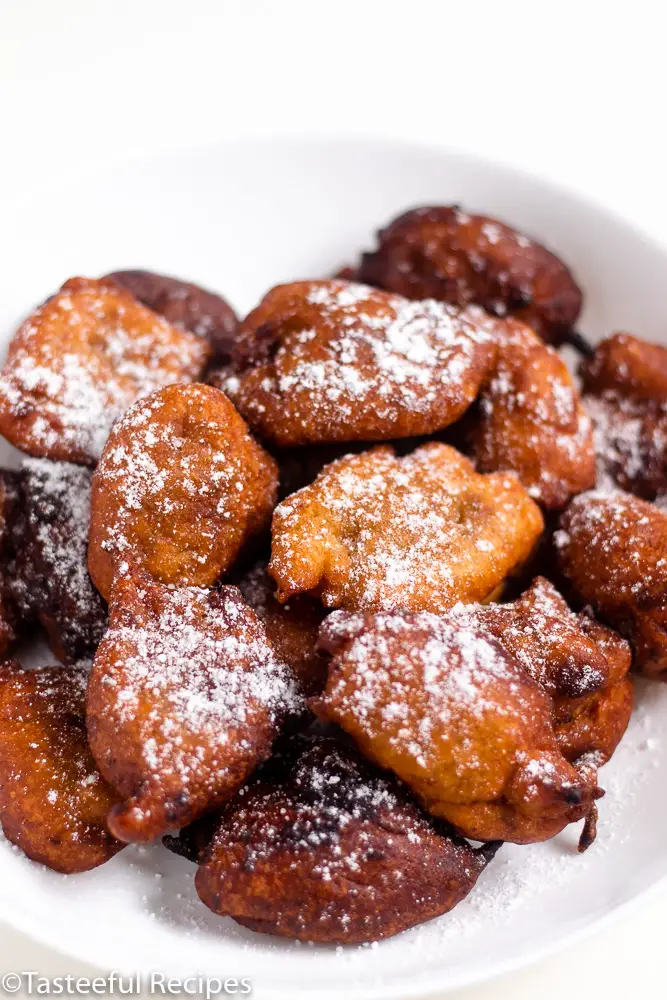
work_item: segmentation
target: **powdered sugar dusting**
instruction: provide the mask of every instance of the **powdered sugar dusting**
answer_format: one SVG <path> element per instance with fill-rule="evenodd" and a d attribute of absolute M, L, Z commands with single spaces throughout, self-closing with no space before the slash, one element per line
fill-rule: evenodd
<path fill-rule="evenodd" d="M 202 786 L 213 788 L 235 775 L 239 759 L 253 753 L 256 726 L 266 735 L 286 714 L 300 710 L 301 700 L 291 670 L 276 656 L 256 618 L 243 602 L 237 589 L 226 587 L 216 593 L 196 588 L 160 588 L 154 593 L 139 584 L 136 598 L 152 611 L 147 615 L 140 610 L 132 624 L 113 619 L 95 662 L 96 682 L 102 685 L 105 697 L 109 700 L 110 724 L 134 741 L 139 770 L 189 792 Z M 124 619 L 122 595 L 119 615 Z"/>
<path fill-rule="evenodd" d="M 667 490 L 667 409 L 625 397 L 615 392 L 606 392 L 598 396 L 584 395 L 583 402 L 593 422 L 598 489 L 612 491 L 619 486 L 651 501 Z"/>
<path fill-rule="evenodd" d="M 493 355 L 493 324 L 483 311 L 475 307 L 462 310 L 433 300 L 411 301 L 361 285 L 342 281 L 304 283 L 302 299 L 281 301 L 290 286 L 272 291 L 257 312 L 284 331 L 270 363 L 262 363 L 257 370 L 243 368 L 231 374 L 223 386 L 251 422 L 283 443 L 311 440 L 348 440 L 391 436 L 396 427 L 401 435 L 439 429 L 456 419 L 471 403 Z M 267 305 L 275 300 L 275 318 Z M 409 430 L 401 429 L 404 422 L 409 420 Z M 250 325 L 246 336 L 256 333 Z"/>
<path fill-rule="evenodd" d="M 164 385 L 198 377 L 209 353 L 206 344 L 194 335 L 175 328 L 122 291 L 106 283 L 75 278 L 31 316 L 16 333 L 0 381 L 0 411 L 4 411 L 3 430 L 14 442 L 13 423 L 30 420 L 28 435 L 15 441 L 38 455 L 91 461 L 98 458 L 112 424 L 134 400 Z"/>
<path fill-rule="evenodd" d="M 66 656 L 78 660 L 87 654 L 92 654 L 104 631 L 107 617 L 102 602 L 91 581 L 87 565 L 87 555 L 90 514 L 91 474 L 87 469 L 67 463 L 50 461 L 46 459 L 24 459 L 21 468 L 21 492 L 25 507 L 25 534 L 17 554 L 17 572 L 11 582 L 12 593 L 24 615 L 48 618 L 56 643 L 61 645 Z"/>
<path fill-rule="evenodd" d="M 298 592 L 306 564 L 309 582 L 322 559 L 322 573 L 326 575 L 322 598 L 326 606 L 359 609 L 413 608 L 417 610 L 443 610 L 460 600 L 484 599 L 499 585 L 510 570 L 528 556 L 543 526 L 539 512 L 513 477 L 496 475 L 492 480 L 475 473 L 467 459 L 445 445 L 431 444 L 399 459 L 387 447 L 340 459 L 325 468 L 313 485 L 287 498 L 274 511 L 271 572 L 283 593 Z M 342 572 L 330 572 L 328 568 L 342 547 L 348 555 L 339 555 Z"/>

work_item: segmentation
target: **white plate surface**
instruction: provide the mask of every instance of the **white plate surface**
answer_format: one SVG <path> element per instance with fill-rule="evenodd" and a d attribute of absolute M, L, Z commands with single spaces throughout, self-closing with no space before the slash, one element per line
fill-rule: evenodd
<path fill-rule="evenodd" d="M 97 275 L 121 267 L 142 267 L 182 276 L 223 292 L 243 314 L 277 281 L 326 275 L 370 244 L 373 231 L 399 211 L 414 204 L 459 202 L 468 209 L 494 214 L 544 241 L 571 265 L 587 297 L 581 328 L 593 338 L 623 327 L 655 340 L 665 339 L 667 253 L 617 218 L 568 194 L 510 170 L 443 151 L 380 142 L 291 140 L 222 146 L 69 181 L 52 190 L 0 193 L 2 216 L 0 332 L 7 339 L 19 318 L 72 274 Z M 583 857 L 575 853 L 578 830 L 572 829 L 544 846 L 504 847 L 471 896 L 451 914 L 374 947 L 341 949 L 301 946 L 254 934 L 211 914 L 194 894 L 192 866 L 157 846 L 126 850 L 98 871 L 65 878 L 29 862 L 5 842 L 0 843 L 0 918 L 42 942 L 105 969 L 251 977 L 258 1000 L 352 997 L 361 1000 L 422 997 L 476 981 L 529 961 L 588 929 L 655 885 L 667 872 L 666 746 L 662 733 L 667 712 L 667 688 L 638 684 L 638 707 L 625 740 L 600 779 L 608 794 L 601 802 L 598 841 Z"/>

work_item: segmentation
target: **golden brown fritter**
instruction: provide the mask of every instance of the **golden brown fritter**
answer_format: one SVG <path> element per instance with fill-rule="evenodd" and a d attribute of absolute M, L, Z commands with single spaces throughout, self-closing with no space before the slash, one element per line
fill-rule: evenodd
<path fill-rule="evenodd" d="M 333 280 L 297 282 L 273 288 L 241 324 L 233 354 L 233 371 L 220 385 L 260 436 L 282 446 L 313 443 L 384 440 L 431 433 L 456 421 L 472 402 L 496 355 L 492 321 L 479 309 L 460 310 L 434 301 L 414 302 L 362 285 Z"/>
<path fill-rule="evenodd" d="M 21 547 L 24 530 L 24 517 L 21 509 L 18 474 L 12 470 L 0 469 L 0 659 L 4 658 L 14 645 L 22 630 L 24 617 L 18 608 L 13 589 L 17 574 L 16 565 L 16 552 Z"/>
<path fill-rule="evenodd" d="M 634 704 L 634 692 L 632 679 L 626 676 L 613 683 L 606 685 L 597 692 L 579 699 L 560 698 L 554 702 L 554 726 L 560 749 L 567 760 L 578 761 L 587 754 L 595 766 L 600 766 L 610 759 L 627 730 Z"/>
<path fill-rule="evenodd" d="M 205 341 L 191 333 L 172 326 L 111 281 L 74 278 L 27 319 L 13 337 L 0 379 L 0 431 L 13 445 L 34 456 L 91 465 L 96 463 L 112 424 L 135 400 L 167 384 L 195 380 L 200 376 L 211 352 Z"/>
<path fill-rule="evenodd" d="M 84 467 L 42 459 L 25 459 L 20 474 L 20 500 L 23 512 L 23 528 L 21 542 L 17 549 L 10 591 L 22 616 L 29 620 L 37 619 L 46 631 L 50 648 L 62 662 L 72 663 L 92 657 L 106 627 L 106 608 L 89 575 L 87 561 L 90 512 L 91 472 Z"/>
<path fill-rule="evenodd" d="M 492 633 L 512 655 L 516 657 L 539 685 L 553 698 L 579 698 L 593 693 L 625 677 L 631 665 L 630 647 L 618 634 L 584 613 L 575 614 L 551 582 L 542 577 L 537 577 L 519 599 L 511 603 L 476 606 L 474 612 L 477 621 Z M 461 614 L 469 610 L 463 607 Z"/>
<path fill-rule="evenodd" d="M 84 713 L 86 673 L 75 667 L 47 667 L 37 670 L 26 670 L 13 660 L 0 665 L 0 820 L 5 836 L 29 857 L 59 872 L 72 873 L 86 871 L 104 863 L 124 846 L 109 834 L 106 824 L 107 814 L 119 798 L 98 772 L 87 742 Z"/>
<path fill-rule="evenodd" d="M 499 347 L 496 365 L 481 392 L 478 421 L 474 425 L 471 437 L 478 469 L 484 472 L 515 471 L 533 498 L 548 510 L 562 509 L 571 497 L 595 485 L 596 473 L 591 423 L 582 406 L 571 376 L 561 358 L 523 323 L 511 319 L 497 324 Z"/>
<path fill-rule="evenodd" d="M 599 486 L 618 486 L 648 501 L 667 493 L 667 348 L 644 341 L 629 334 L 617 333 L 599 343 L 592 356 L 582 364 L 583 402 L 593 421 Z"/>
<path fill-rule="evenodd" d="M 639 673 L 659 679 L 667 679 L 667 561 L 664 554 L 667 550 L 667 514 L 654 505 L 624 492 L 609 493 L 592 491 L 575 498 L 560 518 L 560 529 L 554 536 L 560 569 L 578 600 L 591 606 L 601 619 L 628 639 L 633 649 L 633 666 Z"/>
<path fill-rule="evenodd" d="M 196 876 L 196 889 L 207 907 L 252 929 L 299 940 L 341 944 L 361 943 L 383 939 L 451 910 L 473 889 L 475 882 L 495 852 L 496 844 L 475 850 L 443 825 L 426 816 L 398 783 L 371 769 L 355 751 L 331 739 L 295 740 L 283 755 L 273 759 L 255 780 L 227 807 Z"/>
<path fill-rule="evenodd" d="M 528 559 L 539 538 L 544 523 L 539 509 L 515 477 L 499 474 L 484 476 L 476 473 L 469 460 L 445 444 L 430 443 L 399 459 L 389 446 L 381 446 L 361 454 L 348 456 L 326 467 L 313 483 L 281 503 L 274 511 L 270 571 L 277 584 L 280 602 L 304 591 L 320 597 L 326 607 L 350 610 L 408 609 L 442 611 L 459 601 L 485 601 L 501 590 L 504 580 Z"/>
<path fill-rule="evenodd" d="M 585 391 L 599 395 L 609 391 L 619 392 L 623 396 L 646 402 L 659 402 L 667 399 L 667 348 L 644 340 L 627 333 L 615 333 L 597 345 L 592 356 L 583 362 L 581 372 Z"/>
<path fill-rule="evenodd" d="M 294 596 L 285 604 L 279 603 L 274 595 L 275 585 L 268 574 L 266 561 L 259 561 L 241 576 L 233 581 L 247 602 L 264 625 L 268 639 L 281 659 L 291 667 L 305 696 L 311 696 L 321 693 L 326 679 L 327 671 L 326 657 L 316 648 L 319 628 L 324 616 L 324 611 L 320 603 L 307 595 Z"/>
<path fill-rule="evenodd" d="M 512 315 L 528 324 L 546 341 L 559 343 L 574 326 L 581 310 L 582 294 L 568 268 L 553 254 L 537 243 L 501 222 L 484 216 L 468 214 L 455 206 L 420 207 L 404 213 L 378 233 L 378 249 L 363 255 L 357 274 L 357 279 L 412 299 L 432 298 L 462 306 L 474 303 L 499 316 Z"/>
<path fill-rule="evenodd" d="M 211 591 L 190 587 L 175 588 L 156 583 L 144 572 L 118 577 L 110 600 L 110 627 L 98 649 L 88 684 L 87 721 L 91 748 L 100 770 L 126 800 L 112 810 L 108 821 L 111 832 L 123 841 L 149 841 L 173 827 L 184 826 L 231 797 L 268 753 L 286 715 L 303 707 L 294 676 L 269 644 L 263 625 L 233 586 Z"/>
<path fill-rule="evenodd" d="M 267 524 L 276 499 L 277 469 L 274 460 L 251 438 L 246 425 L 220 390 L 205 385 L 179 385 L 162 389 L 137 402 L 114 427 L 93 478 L 89 558 L 90 573 L 99 591 L 107 600 L 117 570 L 124 571 L 130 562 L 144 566 L 158 581 L 180 585 L 211 586 L 231 567 L 244 542 Z"/>
<path fill-rule="evenodd" d="M 163 316 L 173 326 L 188 330 L 205 339 L 213 347 L 214 361 L 225 364 L 229 359 L 238 326 L 238 320 L 232 308 L 225 299 L 196 285 L 171 277 L 143 270 L 126 270 L 113 272 L 105 277 L 126 288 L 137 299 L 155 312 Z"/>
<path fill-rule="evenodd" d="M 452 823 L 463 836 L 484 841 L 500 839 L 522 844 L 550 839 L 568 824 L 588 817 L 600 792 L 592 772 L 579 772 L 562 756 L 553 730 L 551 700 L 523 667 L 488 632 L 462 620 L 456 611 L 447 615 L 403 612 L 364 614 L 333 613 L 321 627 L 320 642 L 333 655 L 325 694 L 311 703 L 317 715 L 342 727 L 371 761 L 394 772 L 415 794 L 427 811 Z"/>
<path fill-rule="evenodd" d="M 518 600 L 512 603 L 465 607 L 460 610 L 459 616 L 484 629 L 494 636 L 509 653 L 515 657 L 552 700 L 552 720 L 557 741 L 563 755 L 573 763 L 585 754 L 594 755 L 593 763 L 598 766 L 608 761 L 629 724 L 633 703 L 633 687 L 627 675 L 631 665 L 630 647 L 619 635 L 584 613 L 574 614 L 549 580 L 538 577 Z"/>

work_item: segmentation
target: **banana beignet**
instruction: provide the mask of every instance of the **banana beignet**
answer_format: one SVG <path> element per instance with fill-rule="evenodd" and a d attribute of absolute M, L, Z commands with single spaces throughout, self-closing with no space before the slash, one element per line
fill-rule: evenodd
<path fill-rule="evenodd" d="M 501 474 L 479 475 L 469 460 L 447 445 L 431 442 L 400 458 L 387 446 L 379 446 L 361 454 L 347 456 L 326 466 L 312 485 L 287 498 L 274 510 L 270 572 L 277 584 L 280 602 L 304 591 L 320 597 L 325 607 L 352 610 L 408 609 L 442 611 L 459 601 L 484 601 L 498 593 L 507 577 L 527 561 L 538 541 L 544 524 L 540 510 L 514 476 Z"/>
<path fill-rule="evenodd" d="M 582 294 L 565 264 L 541 245 L 498 220 L 479 215 L 471 215 L 455 206 L 418 207 L 401 215 L 379 232 L 377 250 L 364 254 L 356 274 L 357 279 L 412 299 L 432 298 L 462 306 L 474 303 L 499 316 L 514 316 L 527 324 L 545 340 L 557 344 L 572 330 L 581 310 Z"/>
<path fill-rule="evenodd" d="M 97 651 L 90 676 L 87 699 L 87 720 L 90 745 L 101 772 L 125 799 L 109 813 L 109 830 L 122 841 L 149 841 L 175 827 L 184 826 L 228 800 L 268 754 L 285 718 L 304 707 L 294 675 L 269 644 L 263 625 L 233 586 L 211 591 L 190 587 L 174 588 L 153 581 L 147 573 L 130 571 L 116 580 L 110 602 L 110 626 Z"/>
<path fill-rule="evenodd" d="M 256 433 L 280 446 L 314 443 L 385 440 L 432 433 L 454 423 L 472 403 L 496 355 L 492 320 L 477 308 L 462 310 L 433 301 L 413 302 L 364 285 L 333 280 L 297 282 L 273 288 L 241 324 L 232 355 L 232 371 L 220 384 Z"/>
<path fill-rule="evenodd" d="M 397 782 L 369 767 L 355 751 L 329 738 L 296 739 L 285 752 L 273 758 L 228 806 L 194 880 L 200 897 L 211 910 L 258 931 L 306 941 L 342 944 L 355 944 L 383 939 L 453 909 L 472 889 L 499 845 L 489 844 L 475 850 L 444 825 L 427 817 Z"/>
<path fill-rule="evenodd" d="M 509 319 L 497 325 L 499 347 L 496 365 L 481 390 L 477 419 L 474 423 L 471 438 L 477 467 L 481 472 L 514 471 L 533 498 L 548 510 L 561 510 L 571 497 L 595 486 L 596 472 L 591 422 L 584 410 L 569 372 L 560 357 L 527 326 L 515 320 Z"/>
<path fill-rule="evenodd" d="M 176 385 L 160 390 L 137 402 L 114 427 L 93 478 L 89 556 L 90 573 L 101 594 L 108 599 L 116 573 L 132 562 L 144 566 L 158 581 L 178 585 L 211 586 L 231 567 L 244 542 L 268 523 L 277 493 L 277 468 L 275 462 L 252 438 L 246 425 L 224 394 L 207 385 Z"/>
<path fill-rule="evenodd" d="M 473 622 L 493 635 L 521 664 L 553 701 L 552 720 L 557 741 L 564 756 L 572 762 L 587 754 L 591 756 L 591 764 L 603 765 L 611 756 L 628 726 L 633 705 L 633 686 L 628 674 L 631 664 L 630 646 L 621 636 L 584 613 L 574 614 L 552 583 L 539 576 L 518 600 L 511 603 L 457 608 L 459 617 Z"/>
<path fill-rule="evenodd" d="M 113 422 L 139 398 L 167 384 L 196 380 L 201 374 L 211 353 L 209 346 L 195 334 L 176 328 L 138 302 L 130 293 L 108 280 L 72 278 L 23 323 L 12 339 L 0 379 L 0 432 L 16 447 L 34 456 L 95 466 Z"/>
<path fill-rule="evenodd" d="M 12 470 L 0 469 L 0 659 L 4 659 L 16 642 L 23 630 L 24 623 L 13 592 L 17 575 L 16 562 L 16 553 L 21 544 L 22 537 L 24 533 L 24 515 L 21 502 L 19 474 Z"/>
<path fill-rule="evenodd" d="M 173 326 L 188 330 L 207 341 L 213 349 L 213 360 L 218 363 L 228 363 L 238 325 L 238 320 L 232 308 L 223 297 L 193 284 L 171 277 L 143 270 L 125 270 L 111 273 L 105 277 L 125 288 L 137 299 L 155 312 L 161 315 Z"/>
<path fill-rule="evenodd" d="M 482 841 L 503 840 L 526 844 L 551 838 L 569 824 L 594 814 L 594 801 L 602 794 L 592 770 L 579 771 L 562 756 L 552 725 L 552 700 L 523 667 L 486 629 L 464 619 L 455 611 L 447 615 L 401 612 L 370 614 L 332 613 L 320 629 L 320 643 L 332 656 L 325 694 L 310 703 L 318 717 L 342 726 L 369 760 L 392 771 L 411 789 L 428 812 L 450 822 L 463 836 Z"/>
<path fill-rule="evenodd" d="M 108 833 L 106 822 L 107 813 L 120 800 L 98 771 L 87 743 L 84 710 L 86 683 L 86 672 L 78 668 L 57 666 L 26 671 L 14 660 L 0 665 L 0 821 L 6 837 L 32 859 L 62 873 L 84 872 L 103 864 L 125 846 Z"/>
<path fill-rule="evenodd" d="M 582 364 L 583 402 L 593 421 L 599 487 L 619 487 L 644 499 L 651 501 L 667 493 L 667 348 L 624 333 L 617 333 L 599 343 L 592 356 Z"/>
<path fill-rule="evenodd" d="M 92 658 L 106 627 L 106 607 L 90 577 L 87 558 L 90 514 L 91 472 L 84 467 L 43 459 L 25 459 L 20 474 L 20 492 L 24 518 L 21 542 L 17 549 L 14 574 L 11 586 L 13 596 L 22 616 L 27 619 L 37 619 L 46 631 L 50 648 L 59 661 L 70 663 Z"/>
<path fill-rule="evenodd" d="M 611 493 L 591 491 L 574 499 L 561 517 L 559 530 L 553 535 L 560 569 L 578 600 L 591 606 L 601 619 L 628 639 L 633 649 L 633 666 L 641 675 L 667 680 L 667 558 L 667 514 L 653 504 L 621 491 Z"/>

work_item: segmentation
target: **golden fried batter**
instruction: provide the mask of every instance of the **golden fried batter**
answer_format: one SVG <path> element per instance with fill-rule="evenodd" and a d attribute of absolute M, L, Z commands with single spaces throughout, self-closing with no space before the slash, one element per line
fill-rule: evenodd
<path fill-rule="evenodd" d="M 87 717 L 90 745 L 101 772 L 126 800 L 112 810 L 108 821 L 111 832 L 123 841 L 149 841 L 173 827 L 183 826 L 230 798 L 266 756 L 285 716 L 302 708 L 294 676 L 269 644 L 262 624 L 234 586 L 211 591 L 191 587 L 175 588 L 156 583 L 144 572 L 117 578 L 110 601 L 110 627 L 96 653 L 88 687 Z"/>
<path fill-rule="evenodd" d="M 282 660 L 291 667 L 305 696 L 310 696 L 321 693 L 325 683 L 327 671 L 326 657 L 316 648 L 319 628 L 324 616 L 324 611 L 320 603 L 307 595 L 294 596 L 285 604 L 279 603 L 274 596 L 275 586 L 268 574 L 266 561 L 259 561 L 239 578 L 233 581 L 263 624 L 270 642 Z"/>
<path fill-rule="evenodd" d="M 91 473 L 84 467 L 41 459 L 26 459 L 21 466 L 20 491 L 24 521 L 21 543 L 17 548 L 11 588 L 14 599 L 24 618 L 38 620 L 45 629 L 51 650 L 63 662 L 72 663 L 92 657 L 106 627 L 106 608 L 89 575 L 87 557 L 90 511 Z"/>
<path fill-rule="evenodd" d="M 319 640 L 333 656 L 325 694 L 311 703 L 317 715 L 344 728 L 369 760 L 391 770 L 411 788 L 428 812 L 451 822 L 462 835 L 481 841 L 501 839 L 523 844 L 549 839 L 571 823 L 589 816 L 599 795 L 594 773 L 578 771 L 562 756 L 551 724 L 551 700 L 516 659 L 483 630 L 461 619 L 456 611 L 447 615 L 403 612 L 368 614 L 333 613 L 322 626 Z"/>
<path fill-rule="evenodd" d="M 192 333 L 173 327 L 111 281 L 74 278 L 24 322 L 11 341 L 5 365 L 0 378 L 0 431 L 13 445 L 34 456 L 95 465 L 113 422 L 138 398 L 166 384 L 198 379 L 211 353 L 207 344 Z"/>
<path fill-rule="evenodd" d="M 340 459 L 325 468 L 314 483 L 285 500 L 275 509 L 272 530 L 272 554 L 269 570 L 278 587 L 278 599 L 282 602 L 303 591 L 319 596 L 326 607 L 350 610 L 408 609 L 442 611 L 459 601 L 488 600 L 500 590 L 506 577 L 527 561 L 539 538 L 544 524 L 539 509 L 515 477 L 499 474 L 484 476 L 476 473 L 470 461 L 447 445 L 432 442 L 399 459 L 390 447 L 382 446 Z"/>
<path fill-rule="evenodd" d="M 546 341 L 559 343 L 573 327 L 581 309 L 582 295 L 567 267 L 553 254 L 540 245 L 501 222 L 484 216 L 467 214 L 455 206 L 416 208 L 398 217 L 379 233 L 379 245 L 375 252 L 364 254 L 357 275 L 358 280 L 415 299 L 432 298 L 462 306 L 474 303 L 499 316 L 513 315 L 529 325 Z"/>
<path fill-rule="evenodd" d="M 233 354 L 233 371 L 221 386 L 259 435 L 281 446 L 361 440 L 373 441 L 427 434 L 448 426 L 460 417 L 476 397 L 480 385 L 495 359 L 492 321 L 479 309 L 460 310 L 434 301 L 414 302 L 362 285 L 333 280 L 297 282 L 273 288 L 241 324 Z"/>
<path fill-rule="evenodd" d="M 0 469 L 0 659 L 5 657 L 15 643 L 21 631 L 24 617 L 19 610 L 13 591 L 14 584 L 17 574 L 15 558 L 17 549 L 21 547 L 24 530 L 24 520 L 20 504 L 19 481 L 18 474 L 10 470 Z"/>
<path fill-rule="evenodd" d="M 93 478 L 89 558 L 90 573 L 99 591 L 108 599 L 114 576 L 131 562 L 144 566 L 158 581 L 180 585 L 211 586 L 230 568 L 245 541 L 266 526 L 276 499 L 277 471 L 275 463 L 251 437 L 246 425 L 220 390 L 205 385 L 178 385 L 162 389 L 137 402 L 114 427 Z"/>
<path fill-rule="evenodd" d="M 32 859 L 62 873 L 83 872 L 103 864 L 124 846 L 108 833 L 105 816 L 119 799 L 98 771 L 87 744 L 84 714 L 86 674 L 76 667 L 47 667 L 37 670 L 24 670 L 15 660 L 0 665 L 0 821 L 6 837 Z"/>
<path fill-rule="evenodd" d="M 481 393 L 479 417 L 471 435 L 478 469 L 485 472 L 515 471 L 532 497 L 548 510 L 562 509 L 571 497 L 595 485 L 596 472 L 591 423 L 584 411 L 568 370 L 558 355 L 524 324 L 511 319 L 497 324 L 499 348 L 496 366 Z"/>
<path fill-rule="evenodd" d="M 172 325 L 192 332 L 208 341 L 213 349 L 215 362 L 228 363 L 238 324 L 238 320 L 231 306 L 220 296 L 196 285 L 174 278 L 142 270 L 116 271 L 106 276 L 129 291 L 142 303 L 165 318 Z"/>
<path fill-rule="evenodd" d="M 609 759 L 627 728 L 633 705 L 633 687 L 627 676 L 631 663 L 630 647 L 618 634 L 585 614 L 574 614 L 549 580 L 538 577 L 516 602 L 462 608 L 460 614 L 495 637 L 507 651 L 515 657 L 533 678 L 552 698 L 554 731 L 561 751 L 568 760 L 575 761 L 585 754 L 594 755 L 594 763 L 599 766 Z"/>
<path fill-rule="evenodd" d="M 667 561 L 664 554 L 667 550 L 667 514 L 652 504 L 623 492 L 610 493 L 592 491 L 575 498 L 560 518 L 560 529 L 554 536 L 560 568 L 577 598 L 592 607 L 601 619 L 628 639 L 633 649 L 633 667 L 643 675 L 667 680 Z"/>
<path fill-rule="evenodd" d="M 647 342 L 628 334 L 618 333 L 601 342 L 582 366 L 583 401 L 593 421 L 599 486 L 618 486 L 647 500 L 653 500 L 667 492 L 667 348 Z"/>
<path fill-rule="evenodd" d="M 300 940 L 342 944 L 362 943 L 386 938 L 453 909 L 472 889 L 498 845 L 489 845 L 475 850 L 440 823 L 427 818 L 399 784 L 371 769 L 356 752 L 332 739 L 295 740 L 282 756 L 272 759 L 242 795 L 235 798 L 221 817 L 220 825 L 196 875 L 195 885 L 202 901 L 220 916 L 228 916 L 254 930 Z"/>

